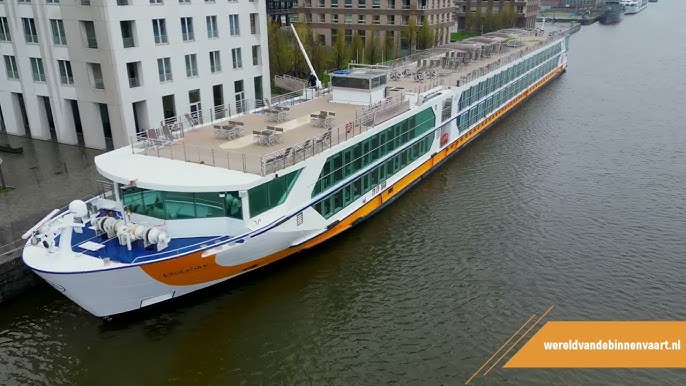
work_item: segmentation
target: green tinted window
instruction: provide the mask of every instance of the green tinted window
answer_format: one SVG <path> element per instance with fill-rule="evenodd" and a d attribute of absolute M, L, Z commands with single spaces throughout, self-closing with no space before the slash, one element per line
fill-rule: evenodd
<path fill-rule="evenodd" d="M 435 124 L 435 117 L 432 109 L 428 108 L 386 129 L 366 140 L 356 144 L 330 157 L 321 172 L 319 178 L 312 191 L 312 198 L 317 195 L 375 162 L 390 152 L 433 128 Z"/>
<path fill-rule="evenodd" d="M 434 139 L 434 135 L 428 135 L 414 145 L 409 147 L 393 157 L 378 165 L 363 175 L 342 187 L 332 194 L 313 206 L 313 208 L 325 218 L 329 218 L 340 211 L 385 180 L 420 157 L 428 152 Z"/>
<path fill-rule="evenodd" d="M 250 216 L 256 216 L 283 203 L 286 199 L 296 180 L 301 170 L 298 170 L 283 176 L 278 177 L 268 182 L 253 188 L 248 191 Z"/>
<path fill-rule="evenodd" d="M 229 217 L 242 219 L 241 202 L 237 192 L 188 193 L 184 192 L 168 192 L 142 189 L 135 187 L 121 189 L 122 201 L 127 210 L 131 212 L 162 219 L 188 219 L 210 217 Z"/>

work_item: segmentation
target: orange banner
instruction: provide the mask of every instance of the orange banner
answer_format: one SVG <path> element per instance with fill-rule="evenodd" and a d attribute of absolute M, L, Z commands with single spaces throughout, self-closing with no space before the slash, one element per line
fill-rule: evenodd
<path fill-rule="evenodd" d="M 552 321 L 547 323 L 503 366 L 507 368 L 686 368 L 686 322 L 674 321 Z"/>

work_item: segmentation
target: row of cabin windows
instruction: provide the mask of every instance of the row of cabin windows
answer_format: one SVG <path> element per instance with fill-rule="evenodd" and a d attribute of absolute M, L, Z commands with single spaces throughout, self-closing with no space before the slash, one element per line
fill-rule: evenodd
<path fill-rule="evenodd" d="M 418 159 L 429 151 L 435 136 L 431 134 L 394 156 L 390 158 L 341 188 L 313 206 L 316 211 L 324 217 L 328 219 L 371 190 L 414 161 Z"/>
<path fill-rule="evenodd" d="M 130 212 L 166 220 L 203 218 L 212 217 L 228 217 L 242 220 L 241 200 L 237 192 L 188 193 L 150 190 L 133 187 L 121 189 L 121 198 L 126 209 Z"/>
<path fill-rule="evenodd" d="M 460 132 L 463 132 L 480 120 L 488 116 L 506 102 L 529 87 L 536 82 L 542 77 L 557 67 L 557 59 L 550 59 L 549 61 L 496 93 L 480 102 L 479 104 L 474 106 L 457 117 L 457 124 Z"/>
<path fill-rule="evenodd" d="M 435 117 L 432 108 L 428 108 L 400 122 L 328 158 L 325 163 L 318 179 L 313 188 L 312 198 L 340 182 L 410 141 L 431 129 L 435 126 Z"/>
<path fill-rule="evenodd" d="M 280 176 L 279 176 L 268 182 L 253 188 L 248 191 L 249 206 L 250 216 L 253 217 L 265 212 L 285 202 L 302 169 Z"/>
<path fill-rule="evenodd" d="M 480 100 L 484 97 L 535 67 L 560 53 L 562 49 L 561 43 L 559 43 L 525 60 L 518 64 L 498 73 L 491 77 L 475 85 L 464 91 L 460 99 L 459 108 L 461 110 Z"/>

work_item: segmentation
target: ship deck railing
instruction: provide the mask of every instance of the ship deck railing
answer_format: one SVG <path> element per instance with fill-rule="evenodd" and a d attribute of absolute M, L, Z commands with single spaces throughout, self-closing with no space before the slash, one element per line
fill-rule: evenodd
<path fill-rule="evenodd" d="M 388 86 L 392 96 L 378 106 L 361 106 L 331 102 L 331 88 L 317 90 L 309 88 L 264 100 L 244 100 L 239 103 L 194 112 L 162 121 L 160 128 L 146 130 L 131 138 L 131 148 L 134 153 L 185 161 L 265 176 L 300 162 L 348 140 L 410 109 L 408 94 L 420 94 L 440 87 L 444 88 L 464 85 L 517 60 L 555 39 L 560 35 L 526 35 L 521 31 L 517 38 L 521 45 L 477 43 L 479 54 L 469 53 L 457 58 L 460 63 L 452 67 L 439 66 L 439 59 L 451 57 L 450 51 L 462 51 L 444 46 L 421 51 L 408 57 L 382 63 L 394 76 L 389 76 Z M 228 141 L 214 137 L 216 129 L 240 123 L 243 136 Z M 279 130 L 278 141 L 254 142 L 252 133 L 266 130 Z M 323 127 L 310 121 L 310 114 L 332 112 L 336 115 L 330 124 Z M 276 115 L 266 113 L 275 110 L 284 111 L 287 117 L 277 123 L 272 120 Z"/>

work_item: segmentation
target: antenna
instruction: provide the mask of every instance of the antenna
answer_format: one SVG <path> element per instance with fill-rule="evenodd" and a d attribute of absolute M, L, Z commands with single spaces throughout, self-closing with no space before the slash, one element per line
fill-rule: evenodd
<path fill-rule="evenodd" d="M 316 78 L 316 88 L 321 90 L 322 86 L 322 85 L 320 80 L 316 74 L 315 70 L 314 70 L 309 58 L 300 40 L 297 32 L 295 28 L 293 23 L 291 23 L 290 26 L 292 30 L 298 44 L 305 59 L 311 74 Z"/>

